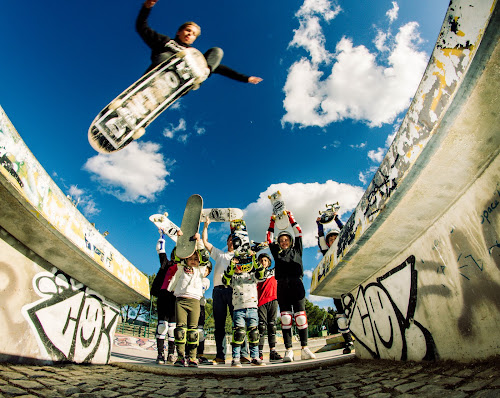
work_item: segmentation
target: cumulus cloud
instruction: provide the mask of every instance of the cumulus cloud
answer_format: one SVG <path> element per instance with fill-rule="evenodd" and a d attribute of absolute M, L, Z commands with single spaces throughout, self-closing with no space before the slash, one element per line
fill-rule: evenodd
<path fill-rule="evenodd" d="M 340 214 L 341 219 L 344 214 L 349 213 L 355 208 L 364 192 L 363 188 L 329 180 L 324 183 L 301 183 L 289 184 L 283 183 L 270 185 L 265 191 L 261 193 L 256 201 L 248 205 L 244 210 L 250 238 L 256 241 L 264 241 L 272 212 L 271 203 L 267 196 L 279 190 L 288 209 L 291 210 L 302 229 L 304 247 L 313 247 L 317 245 L 316 237 L 317 233 L 316 219 L 319 210 L 325 209 L 325 205 L 333 203 L 338 201 L 341 205 Z"/>
<path fill-rule="evenodd" d="M 140 142 L 134 141 L 124 149 L 111 155 L 101 154 L 88 159 L 83 168 L 92 174 L 92 179 L 98 181 L 101 189 L 125 202 L 136 202 L 143 203 L 155 200 L 157 194 L 161 192 L 167 185 L 165 178 L 171 174 L 166 168 L 174 165 L 175 161 L 165 160 L 160 151 L 160 145 L 150 142 Z"/>
<path fill-rule="evenodd" d="M 308 57 L 302 57 L 290 66 L 284 89 L 285 94 L 284 105 L 285 113 L 282 119 L 282 124 L 289 123 L 300 127 L 315 126 L 324 127 L 334 122 L 350 119 L 362 121 L 372 127 L 377 127 L 394 121 L 398 114 L 407 108 L 417 88 L 427 63 L 428 55 L 417 48 L 421 42 L 416 21 L 400 27 L 395 37 L 388 32 L 379 32 L 375 41 L 375 48 L 373 52 L 365 46 L 354 44 L 353 39 L 344 36 L 336 45 L 334 54 L 330 54 L 326 48 L 326 42 L 321 25 L 322 20 L 327 22 L 338 14 L 328 1 L 306 1 L 296 15 L 299 20 L 299 25 L 290 44 L 291 47 L 300 47 L 308 51 Z M 391 15 L 397 15 L 397 11 L 393 11 Z M 315 8 L 316 3 L 323 5 Z"/>

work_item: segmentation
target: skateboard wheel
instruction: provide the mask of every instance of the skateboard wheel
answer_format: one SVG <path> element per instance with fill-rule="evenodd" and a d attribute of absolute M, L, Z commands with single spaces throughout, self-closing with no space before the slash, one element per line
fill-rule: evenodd
<path fill-rule="evenodd" d="M 166 217 L 168 217 L 168 212 L 165 212 L 164 215 Z"/>
<path fill-rule="evenodd" d="M 145 133 L 145 128 L 142 127 L 140 128 L 133 134 L 133 138 L 134 140 L 138 139 L 144 135 Z"/>
<path fill-rule="evenodd" d="M 268 195 L 268 199 L 271 199 L 272 196 L 270 195 Z"/>
<path fill-rule="evenodd" d="M 114 101 L 107 107 L 111 110 L 115 110 L 119 108 L 123 103 L 123 100 L 118 99 Z"/>
<path fill-rule="evenodd" d="M 281 195 L 281 192 L 279 190 L 277 191 L 278 195 Z"/>

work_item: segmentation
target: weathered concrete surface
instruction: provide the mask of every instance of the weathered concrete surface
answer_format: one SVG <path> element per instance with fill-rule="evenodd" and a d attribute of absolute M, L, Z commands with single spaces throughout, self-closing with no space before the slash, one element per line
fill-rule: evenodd
<path fill-rule="evenodd" d="M 107 297 L 120 304 L 140 300 L 149 299 L 149 286 L 147 277 L 125 259 L 79 211 L 57 186 L 29 150 L 2 109 L 0 108 L 0 182 L 0 226 L 41 257 L 80 282 L 97 291 L 106 291 Z"/>
<path fill-rule="evenodd" d="M 139 271 L 114 248 L 103 237 L 85 218 L 56 185 L 28 149 L 0 107 L 0 320 L 2 335 L 0 342 L 0 361 L 49 363 L 71 361 L 79 363 L 107 363 L 110 357 L 113 338 L 119 315 L 119 304 L 149 299 L 149 289 L 148 278 Z"/>
<path fill-rule="evenodd" d="M 500 117 L 499 113 L 500 85 L 499 7 L 496 1 L 452 1 L 431 59 L 413 102 L 394 141 L 373 180 L 336 242 L 314 271 L 311 292 L 318 295 L 339 297 L 343 294 L 352 331 L 358 339 L 356 346 L 357 355 L 363 358 L 417 359 L 432 358 L 470 360 L 500 353 L 498 325 L 500 321 L 500 247 L 499 243 L 500 217 Z"/>

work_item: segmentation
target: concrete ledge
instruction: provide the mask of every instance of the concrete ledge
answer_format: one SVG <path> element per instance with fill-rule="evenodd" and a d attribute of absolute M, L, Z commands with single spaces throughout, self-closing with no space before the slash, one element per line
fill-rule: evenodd
<path fill-rule="evenodd" d="M 354 289 L 380 270 L 426 231 L 489 166 L 500 150 L 499 117 L 498 108 L 500 87 L 499 6 L 495 1 L 481 1 L 452 0 L 435 47 L 425 73 L 413 101 L 395 138 L 373 180 L 336 241 L 313 272 L 311 294 L 338 297 Z"/>
<path fill-rule="evenodd" d="M 0 197 L 2 204 L 0 211 L 0 226 L 27 247 L 45 260 L 95 291 L 106 292 L 106 296 L 118 304 L 149 299 L 149 286 L 147 277 L 126 260 L 78 210 L 57 186 L 28 149 L 2 109 L 0 108 Z"/>

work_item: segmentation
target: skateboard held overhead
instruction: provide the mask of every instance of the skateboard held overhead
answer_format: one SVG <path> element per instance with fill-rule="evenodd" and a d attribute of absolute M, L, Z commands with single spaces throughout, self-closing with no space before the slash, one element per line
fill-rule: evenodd
<path fill-rule="evenodd" d="M 323 224 L 325 224 L 329 223 L 333 220 L 340 209 L 340 206 L 338 202 L 337 202 L 333 204 L 326 204 L 326 210 L 320 211 L 319 212 L 320 218 L 319 222 Z"/>
<path fill-rule="evenodd" d="M 230 221 L 243 218 L 243 211 L 238 208 L 214 208 L 210 209 L 203 209 L 202 212 L 201 221 L 205 223 L 208 219 L 212 222 L 230 222 Z"/>
<path fill-rule="evenodd" d="M 287 212 L 286 207 L 281 195 L 280 191 L 278 191 L 268 196 L 271 201 L 272 207 L 272 212 L 275 217 L 275 223 L 276 227 L 282 230 L 286 229 L 289 225 L 289 221 Z"/>
<path fill-rule="evenodd" d="M 176 255 L 182 259 L 189 257 L 194 253 L 196 246 L 196 241 L 193 237 L 197 233 L 199 229 L 201 212 L 203 207 L 203 200 L 201 196 L 197 194 L 190 196 L 187 202 L 182 221 L 181 226 L 182 235 L 177 238 Z"/>
<path fill-rule="evenodd" d="M 122 149 L 132 141 L 141 137 L 145 132 L 145 128 L 162 112 L 190 90 L 195 89 L 208 77 L 208 68 L 204 55 L 194 48 L 188 48 L 177 53 L 143 76 L 123 92 L 102 110 L 93 121 L 88 132 L 88 138 L 91 145 L 96 151 L 103 153 L 110 153 Z"/>
<path fill-rule="evenodd" d="M 164 234 L 171 238 L 175 242 L 177 242 L 177 237 L 178 239 L 177 232 L 181 229 L 168 218 L 168 213 L 163 214 L 154 214 L 149 217 L 150 221 L 154 223 L 159 230 Z"/>

